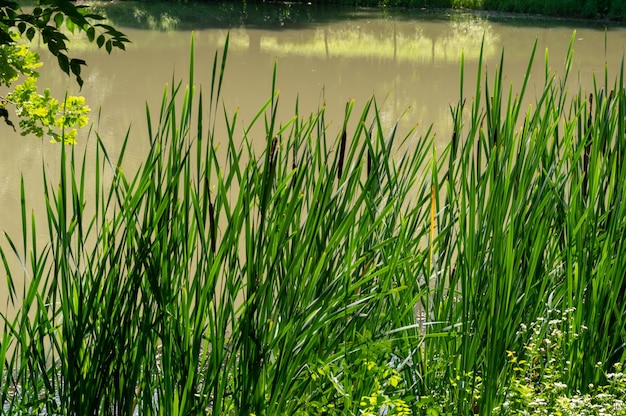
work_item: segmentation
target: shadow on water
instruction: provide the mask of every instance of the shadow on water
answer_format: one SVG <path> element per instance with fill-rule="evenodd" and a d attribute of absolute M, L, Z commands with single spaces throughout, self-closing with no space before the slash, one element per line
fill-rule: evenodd
<path fill-rule="evenodd" d="M 484 11 L 435 8 L 394 9 L 357 7 L 317 4 L 309 2 L 244 2 L 238 1 L 209 3 L 187 2 L 122 2 L 101 3 L 93 7 L 99 12 L 107 16 L 113 24 L 120 28 L 127 28 L 151 30 L 183 30 L 253 28 L 270 30 L 303 29 L 313 26 L 343 21 L 367 21 L 374 18 L 379 19 L 382 13 L 387 18 L 399 21 L 424 21 L 428 22 L 475 19 L 517 27 L 537 28 L 574 27 L 602 30 L 623 27 L 624 25 L 615 22 L 553 17 L 529 14 L 518 14 Z"/>

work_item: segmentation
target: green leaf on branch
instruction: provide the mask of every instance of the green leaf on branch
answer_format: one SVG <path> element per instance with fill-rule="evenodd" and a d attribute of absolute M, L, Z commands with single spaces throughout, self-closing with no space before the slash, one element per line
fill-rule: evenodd
<path fill-rule="evenodd" d="M 75 32 L 76 26 L 72 21 L 68 19 L 65 23 L 66 25 L 67 30 L 70 31 L 73 35 Z"/>
<path fill-rule="evenodd" d="M 94 27 L 91 27 L 91 26 L 87 28 L 86 33 L 89 41 L 92 42 L 94 41 L 95 35 L 95 31 Z"/>
<path fill-rule="evenodd" d="M 113 43 L 113 47 L 114 46 L 122 50 L 125 50 L 125 45 L 122 43 L 118 41 L 114 41 Z"/>
<path fill-rule="evenodd" d="M 26 36 L 30 42 L 31 41 L 32 41 L 36 33 L 36 31 L 35 29 L 31 27 L 26 32 Z"/>
<path fill-rule="evenodd" d="M 63 72 L 69 74 L 70 69 L 69 64 L 69 60 L 67 56 L 63 54 L 58 54 L 57 57 L 58 62 L 59 66 Z"/>
<path fill-rule="evenodd" d="M 86 62 L 83 60 L 74 58 L 70 60 L 70 67 L 72 72 L 75 76 L 80 77 L 81 71 L 81 66 L 86 65 Z"/>
<path fill-rule="evenodd" d="M 57 28 L 59 28 L 62 26 L 65 19 L 64 20 L 64 15 L 61 13 L 57 13 L 54 18 L 55 23 Z"/>

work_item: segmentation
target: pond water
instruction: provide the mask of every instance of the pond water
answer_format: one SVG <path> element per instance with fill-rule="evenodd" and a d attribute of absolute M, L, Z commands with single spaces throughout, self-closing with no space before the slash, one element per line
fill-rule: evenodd
<path fill-rule="evenodd" d="M 136 169 L 147 149 L 146 103 L 157 113 L 166 83 L 187 79 L 191 33 L 194 29 L 196 52 L 195 84 L 208 95 L 213 57 L 216 52 L 220 53 L 230 32 L 230 44 L 222 95 L 224 108 L 230 113 L 240 108 L 240 132 L 270 96 L 273 68 L 277 65 L 276 85 L 280 92 L 281 105 L 279 119 L 285 121 L 293 115 L 297 99 L 301 115 L 309 114 L 325 104 L 332 134 L 338 130 L 347 100 L 354 99 L 358 111 L 370 97 L 375 96 L 387 127 L 399 120 L 400 129 L 405 132 L 416 125 L 418 138 L 432 123 L 437 146 L 444 147 L 451 134 L 450 108 L 459 98 L 459 72 L 461 56 L 465 55 L 466 93 L 470 98 L 474 90 L 479 51 L 484 41 L 484 67 L 492 75 L 504 50 L 504 81 L 520 87 L 534 42 L 538 41 L 538 51 L 527 96 L 532 101 L 541 90 L 543 80 L 544 52 L 548 48 L 551 69 L 561 71 L 572 34 L 576 29 L 571 79 L 588 92 L 592 90 L 593 74 L 603 77 L 604 65 L 608 64 L 610 78 L 619 68 L 626 44 L 626 29 L 578 22 L 449 11 L 388 11 L 361 9 L 317 9 L 311 6 L 281 5 L 250 6 L 244 10 L 238 5 L 196 7 L 185 4 L 170 6 L 123 2 L 106 8 L 112 23 L 132 40 L 126 52 L 115 51 L 110 55 L 81 40 L 71 42 L 71 54 L 87 60 L 82 91 L 59 70 L 43 49 L 42 56 L 46 62 L 40 81 L 40 87 L 47 86 L 60 98 L 68 87 L 71 93 L 84 95 L 93 109 L 94 128 L 115 156 L 129 127 L 131 139 L 124 168 L 128 173 Z M 0 229 L 11 235 L 21 250 L 20 197 L 20 174 L 24 177 L 29 207 L 35 208 L 41 237 L 46 231 L 42 193 L 42 161 L 53 176 L 58 169 L 59 146 L 30 137 L 22 137 L 2 124 L 0 131 Z M 94 148 L 94 139 L 87 140 L 85 130 L 79 138 L 78 150 Z M 0 311 L 5 309 L 6 290 L 3 277 L 0 281 Z M 12 265 L 17 271 L 20 264 L 12 260 Z"/>

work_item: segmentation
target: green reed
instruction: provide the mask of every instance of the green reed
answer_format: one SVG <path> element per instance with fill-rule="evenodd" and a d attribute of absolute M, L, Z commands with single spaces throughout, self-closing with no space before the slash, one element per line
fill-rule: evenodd
<path fill-rule="evenodd" d="M 9 245 L 24 263 L 27 291 L 23 297 L 14 289 L 10 295 L 22 302 L 17 318 L 7 321 L 1 352 L 4 364 L 2 401 L 12 413 L 79 414 L 273 414 L 298 411 L 321 394 L 312 377 L 320 363 L 356 360 L 361 351 L 375 345 L 386 332 L 407 326 L 399 343 L 408 344 L 414 322 L 413 305 L 419 293 L 414 262 L 419 259 L 419 211 L 414 210 L 430 197 L 426 191 L 415 193 L 420 169 L 428 163 L 430 141 L 405 142 L 394 133 L 384 136 L 375 100 L 365 104 L 352 132 L 347 121 L 353 119 L 354 103 L 348 102 L 342 131 L 330 133 L 323 108 L 309 116 L 300 116 L 296 103 L 294 117 L 281 125 L 276 116 L 280 96 L 274 92 L 243 134 L 236 131 L 238 113 L 223 113 L 227 132 L 216 133 L 227 46 L 222 57 L 215 56 L 208 109 L 202 103 L 203 94 L 175 83 L 165 91 L 158 115 L 146 110 L 150 130 L 146 156 L 138 172 L 127 177 L 123 169 L 127 136 L 119 156 L 113 159 L 98 136 L 93 160 L 66 147 L 61 150 L 61 173 L 53 179 L 44 171 L 49 241 L 43 248 L 36 246 L 34 223 L 26 212 L 26 190 L 22 189 L 23 254 L 8 237 Z M 336 396 L 334 406 L 355 413 L 363 388 L 353 384 L 350 394 Z M 255 153 L 251 143 L 265 140 L 264 152 Z M 255 124 L 264 125 L 264 136 L 252 136 Z M 409 150 L 399 156 L 393 152 L 402 145 Z M 7 268 L 10 283 L 16 279 L 16 272 Z M 193 47 L 189 85 L 193 85 Z M 96 172 L 89 181 L 88 169 Z"/>
<path fill-rule="evenodd" d="M 48 243 L 38 247 L 35 219 L 27 213 L 27 191 L 22 183 L 22 242 L 7 236 L 1 254 L 9 282 L 11 301 L 20 308 L 14 319 L 5 318 L 0 350 L 3 407 L 10 414 L 257 414 L 361 414 L 371 402 L 376 411 L 398 411 L 405 403 L 415 415 L 434 410 L 446 414 L 489 414 L 507 398 L 503 397 L 516 371 L 508 357 L 521 354 L 530 337 L 525 327 L 540 331 L 532 337 L 563 340 L 538 346 L 536 380 L 550 380 L 549 367 L 557 360 L 569 392 L 585 391 L 590 383 L 601 384 L 612 363 L 624 361 L 624 285 L 626 249 L 622 236 L 626 225 L 623 199 L 625 94 L 622 73 L 611 86 L 607 74 L 591 93 L 566 87 L 572 61 L 572 46 L 559 79 L 550 68 L 546 52 L 543 91 L 526 110 L 525 92 L 535 57 L 534 48 L 520 90 L 503 85 L 504 54 L 493 76 L 482 75 L 482 58 L 472 99 L 463 96 L 465 67 L 462 63 L 459 103 L 450 109 L 455 128 L 448 148 L 436 156 L 430 137 L 415 139 L 384 130 L 374 98 L 357 113 L 353 102 L 348 102 L 338 132 L 330 129 L 323 106 L 311 115 L 301 116 L 297 101 L 292 119 L 278 121 L 279 96 L 272 78 L 272 95 L 245 129 L 238 131 L 238 113 L 221 108 L 222 81 L 226 68 L 227 43 L 222 56 L 215 55 L 207 107 L 202 92 L 174 83 L 164 91 L 159 113 L 145 109 L 149 130 L 146 156 L 137 172 L 127 176 L 123 169 L 128 134 L 118 156 L 113 158 L 97 135 L 93 156 L 62 147 L 60 176 L 51 178 L 44 168 Z M 22 294 L 7 260 L 10 254 L 20 258 L 26 283 Z M 194 85 L 193 41 L 188 85 Z M 574 319 L 548 321 L 562 312 Z M 560 338 L 545 332 L 559 325 Z M 383 381 L 398 374 L 403 382 Z M 265 143 L 260 153 L 252 144 Z M 215 128 L 222 119 L 225 131 Z"/>
<path fill-rule="evenodd" d="M 565 335 L 565 345 L 544 346 L 546 367 L 551 359 L 562 360 L 569 392 L 586 391 L 589 383 L 602 383 L 604 371 L 624 359 L 624 270 L 622 234 L 625 219 L 622 205 L 624 170 L 623 166 L 624 102 L 623 73 L 613 85 L 596 86 L 590 96 L 580 90 L 569 98 L 566 83 L 570 70 L 573 51 L 571 45 L 560 80 L 549 68 L 547 51 L 544 88 L 533 105 L 523 112 L 526 84 L 535 55 L 533 50 L 524 83 L 519 91 L 503 86 L 504 56 L 493 77 L 482 76 L 480 62 L 475 94 L 470 104 L 471 117 L 464 119 L 462 113 L 467 104 L 463 96 L 452 110 L 455 127 L 444 181 L 439 183 L 436 252 L 434 286 L 431 291 L 432 315 L 436 328 L 451 335 L 444 341 L 440 338 L 428 343 L 426 357 L 437 355 L 451 360 L 445 376 L 467 386 L 450 391 L 456 412 L 466 413 L 478 410 L 485 415 L 505 398 L 501 396 L 514 372 L 507 364 L 507 354 L 521 351 L 528 335 L 522 330 L 533 322 L 547 320 L 540 327 L 547 331 L 548 317 L 556 311 L 575 310 L 573 322 L 564 322 L 560 329 Z M 551 351 L 557 348 L 563 353 L 555 357 Z"/>

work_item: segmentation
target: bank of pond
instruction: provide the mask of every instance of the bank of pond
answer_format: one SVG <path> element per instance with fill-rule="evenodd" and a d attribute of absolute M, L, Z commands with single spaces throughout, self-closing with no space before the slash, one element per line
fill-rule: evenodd
<path fill-rule="evenodd" d="M 404 11 L 408 12 L 444 9 L 468 9 L 478 11 L 505 13 L 513 13 L 533 19 L 550 18 L 572 18 L 603 22 L 610 24 L 626 22 L 626 3 L 620 0 L 485 0 L 320 0 L 284 2 L 280 1 L 201 1 L 164 0 L 148 3 L 132 1 L 125 1 L 110 3 L 95 3 L 94 6 L 112 10 L 112 15 L 121 19 L 115 23 L 126 22 L 136 16 L 117 12 L 128 8 L 127 4 L 141 4 L 142 8 L 148 8 L 154 11 L 165 8 L 171 9 L 170 5 L 175 2 L 179 7 L 168 11 L 169 15 L 185 24 L 232 24 L 236 22 L 251 25 L 267 26 L 281 22 L 300 23 L 312 19 L 340 19 L 352 9 L 362 7 L 383 8 L 392 11 Z"/>
<path fill-rule="evenodd" d="M 146 154 L 137 172 L 124 173 L 124 148 L 114 156 L 95 132 L 90 138 L 94 154 L 60 146 L 60 174 L 52 176 L 44 166 L 46 224 L 36 223 L 29 210 L 30 191 L 22 184 L 22 236 L 7 236 L 0 248 L 15 314 L 4 315 L 0 354 L 0 400 L 5 414 L 82 414 L 393 415 L 626 414 L 624 373 L 626 244 L 625 163 L 626 96 L 623 67 L 616 79 L 600 76 L 591 95 L 565 86 L 568 71 L 557 77 L 546 61 L 540 93 L 526 106 L 529 71 L 521 85 L 505 86 L 501 70 L 484 75 L 479 57 L 477 79 L 465 79 L 465 64 L 461 61 L 458 103 L 450 108 L 454 130 L 444 150 L 434 148 L 432 130 L 422 137 L 384 128 L 376 98 L 364 103 L 347 102 L 343 119 L 329 120 L 324 108 L 312 114 L 301 114 L 296 101 L 291 119 L 277 119 L 280 98 L 273 81 L 271 95 L 243 130 L 236 110 L 222 107 L 222 80 L 227 69 L 228 40 L 222 56 L 215 56 L 212 84 L 200 94 L 191 69 L 188 86 L 175 83 L 164 90 L 160 108 L 147 110 L 148 137 L 124 140 L 146 140 Z M 19 257 L 24 270 L 11 269 L 7 257 Z M 48 229 L 46 245 L 36 240 L 36 229 Z M 472 96 L 462 96 L 467 84 L 476 85 Z M 571 67 L 571 44 L 564 67 Z M 537 58 L 535 45 L 527 68 Z"/>

